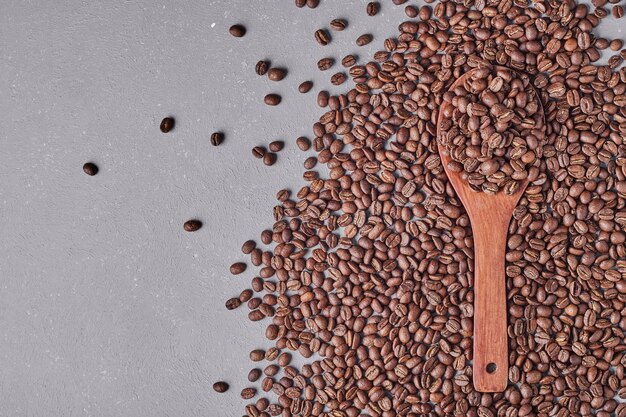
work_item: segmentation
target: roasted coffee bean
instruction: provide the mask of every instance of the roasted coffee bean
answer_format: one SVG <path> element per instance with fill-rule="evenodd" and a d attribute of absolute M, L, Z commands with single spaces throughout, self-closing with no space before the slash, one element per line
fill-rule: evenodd
<path fill-rule="evenodd" d="M 175 124 L 175 121 L 173 117 L 166 117 L 161 121 L 160 128 L 161 132 L 166 133 L 170 132 L 174 128 Z"/>
<path fill-rule="evenodd" d="M 223 141 L 224 137 L 223 133 L 219 132 L 215 132 L 211 134 L 210 141 L 213 146 L 219 146 Z"/>
<path fill-rule="evenodd" d="M 331 37 L 327 30 L 324 29 L 320 29 L 316 31 L 314 35 L 316 40 L 320 45 L 324 46 L 328 45 L 331 41 Z"/>
<path fill-rule="evenodd" d="M 263 157 L 263 163 L 268 166 L 271 166 L 275 164 L 277 159 L 277 155 L 276 154 L 271 152 L 267 152 Z"/>
<path fill-rule="evenodd" d="M 315 9 L 319 4 L 319 0 L 307 0 L 306 3 L 307 7 L 312 8 L 310 9 Z"/>
<path fill-rule="evenodd" d="M 247 266 L 244 262 L 235 262 L 237 263 L 233 263 L 230 267 L 230 273 L 234 275 L 237 275 L 242 273 L 246 270 Z"/>
<path fill-rule="evenodd" d="M 225 302 L 225 306 L 228 310 L 232 310 L 238 308 L 242 303 L 239 298 L 231 298 Z"/>
<path fill-rule="evenodd" d="M 368 16 L 374 16 L 379 13 L 380 5 L 378 2 L 369 2 L 366 7 L 366 12 Z"/>
<path fill-rule="evenodd" d="M 268 70 L 267 74 L 269 79 L 273 81 L 279 81 L 283 80 L 286 76 L 288 71 L 282 68 L 272 68 Z"/>
<path fill-rule="evenodd" d="M 280 95 L 271 93 L 273 94 L 268 94 L 264 97 L 264 101 L 266 105 L 272 106 L 276 106 L 280 103 L 282 99 Z"/>
<path fill-rule="evenodd" d="M 325 58 L 323 58 L 318 61 L 317 65 L 319 70 L 321 71 L 325 71 L 331 68 L 334 64 L 334 59 L 329 57 Z"/>
<path fill-rule="evenodd" d="M 243 25 L 239 24 L 233 24 L 229 29 L 229 33 L 233 36 L 239 38 L 239 37 L 243 37 L 246 33 L 246 29 Z"/>
<path fill-rule="evenodd" d="M 229 384 L 223 381 L 220 381 L 215 383 L 214 382 L 213 387 L 214 391 L 219 392 L 217 393 L 222 393 L 226 392 L 229 388 Z"/>
<path fill-rule="evenodd" d="M 261 76 L 265 75 L 268 71 L 270 67 L 270 63 L 265 60 L 261 60 L 256 63 L 255 67 L 255 71 L 257 75 Z"/>
<path fill-rule="evenodd" d="M 265 156 L 266 152 L 265 148 L 261 146 L 256 146 L 252 149 L 252 153 L 254 157 L 258 159 L 262 159 Z"/>
<path fill-rule="evenodd" d="M 310 147 L 311 144 L 309 139 L 303 136 L 296 138 L 296 144 L 298 148 L 302 151 L 307 151 L 311 148 Z"/>
<path fill-rule="evenodd" d="M 327 107 L 329 102 L 329 94 L 327 91 L 323 90 L 318 93 L 317 99 L 317 103 L 319 107 Z"/>
<path fill-rule="evenodd" d="M 330 26 L 332 30 L 337 31 L 342 31 L 346 29 L 347 25 L 347 21 L 343 19 L 334 19 L 330 22 Z"/>
<path fill-rule="evenodd" d="M 310 170 L 314 168 L 316 166 L 317 162 L 317 158 L 315 157 L 310 157 L 306 159 L 303 164 L 305 169 Z"/>
<path fill-rule="evenodd" d="M 341 72 L 334 74 L 331 78 L 331 83 L 334 85 L 339 85 L 343 84 L 346 80 L 346 77 L 345 73 Z"/>
<path fill-rule="evenodd" d="M 305 6 L 306 4 L 306 0 L 295 0 L 295 3 L 296 7 L 301 8 Z"/>
<path fill-rule="evenodd" d="M 256 247 L 256 242 L 253 240 L 248 240 L 242 245 L 241 251 L 245 254 L 250 254 Z"/>
<path fill-rule="evenodd" d="M 353 55 L 347 55 L 342 59 L 341 64 L 345 67 L 351 67 L 355 65 L 357 60 L 356 61 L 356 57 Z"/>
<path fill-rule="evenodd" d="M 284 147 L 284 142 L 279 140 L 275 141 L 274 141 L 269 144 L 268 147 L 271 152 L 280 152 Z"/>
<path fill-rule="evenodd" d="M 364 46 L 368 44 L 373 41 L 373 36 L 370 34 L 363 34 L 357 38 L 356 43 L 357 46 Z"/>
<path fill-rule="evenodd" d="M 313 82 L 311 81 L 305 81 L 301 83 L 298 88 L 298 91 L 303 94 L 307 93 L 311 90 L 313 86 Z"/>
<path fill-rule="evenodd" d="M 251 382 L 257 382 L 262 375 L 262 373 L 261 369 L 257 368 L 254 368 L 250 370 L 248 374 L 248 381 Z"/>
<path fill-rule="evenodd" d="M 185 231 L 190 232 L 194 232 L 200 229 L 203 225 L 201 221 L 199 220 L 192 219 L 185 222 L 183 226 Z"/>
<path fill-rule="evenodd" d="M 94 163 L 90 162 L 83 164 L 83 172 L 90 176 L 95 176 L 99 172 L 99 168 Z"/>
<path fill-rule="evenodd" d="M 251 351 L 249 356 L 250 358 L 253 362 L 257 362 L 262 361 L 265 357 L 265 350 L 260 349 L 256 349 L 252 351 Z"/>
<path fill-rule="evenodd" d="M 414 18 L 418 16 L 419 12 L 419 10 L 414 6 L 409 5 L 411 6 L 405 6 L 405 12 L 406 16 L 410 18 Z"/>
<path fill-rule="evenodd" d="M 249 388 L 245 388 L 242 390 L 240 395 L 242 399 L 248 400 L 254 397 L 254 395 L 255 397 L 257 392 L 255 388 L 251 387 L 247 387 Z"/>

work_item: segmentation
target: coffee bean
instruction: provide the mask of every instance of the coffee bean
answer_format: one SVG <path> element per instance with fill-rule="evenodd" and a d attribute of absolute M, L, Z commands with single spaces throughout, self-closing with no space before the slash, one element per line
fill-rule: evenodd
<path fill-rule="evenodd" d="M 248 381 L 251 382 L 256 382 L 262 376 L 262 372 L 261 369 L 255 368 L 253 369 L 251 369 L 248 374 Z"/>
<path fill-rule="evenodd" d="M 239 24 L 234 24 L 236 25 L 232 25 L 229 29 L 230 34 L 235 37 L 240 38 L 238 37 L 243 37 L 246 33 L 246 29 L 243 25 Z"/>
<path fill-rule="evenodd" d="M 334 74 L 331 78 L 331 83 L 334 85 L 339 85 L 343 84 L 346 80 L 346 77 L 345 73 L 341 72 Z"/>
<path fill-rule="evenodd" d="M 344 57 L 341 62 L 344 67 L 351 67 L 355 65 L 357 60 L 356 61 L 356 57 L 353 55 L 348 55 Z"/>
<path fill-rule="evenodd" d="M 283 80 L 286 76 L 287 75 L 287 71 L 285 69 L 281 68 L 270 68 L 268 72 L 268 78 L 273 81 L 279 81 Z"/>
<path fill-rule="evenodd" d="M 170 117 L 166 117 L 161 121 L 160 128 L 161 132 L 165 133 L 169 133 L 174 128 L 175 122 L 174 118 Z"/>
<path fill-rule="evenodd" d="M 252 387 L 247 387 L 249 388 L 245 388 L 242 390 L 240 395 L 242 399 L 248 400 L 254 397 L 257 393 L 256 389 Z"/>
<path fill-rule="evenodd" d="M 237 275 L 242 273 L 246 270 L 247 266 L 244 262 L 235 262 L 237 263 L 233 263 L 230 267 L 230 273 L 234 275 Z"/>
<path fill-rule="evenodd" d="M 307 93 L 311 90 L 313 86 L 313 82 L 311 81 L 305 81 L 301 83 L 298 88 L 298 91 L 303 94 Z"/>
<path fill-rule="evenodd" d="M 219 146 L 223 141 L 224 137 L 223 133 L 219 132 L 213 132 L 211 136 L 210 141 L 213 146 Z"/>
<path fill-rule="evenodd" d="M 305 6 L 306 4 L 306 0 L 295 0 L 295 3 L 296 7 L 301 8 Z"/>
<path fill-rule="evenodd" d="M 201 221 L 193 219 L 194 220 L 189 220 L 184 223 L 184 230 L 188 232 L 194 232 L 200 229 L 203 225 Z"/>
<path fill-rule="evenodd" d="M 414 18 L 418 16 L 419 12 L 419 10 L 414 6 L 406 6 L 405 8 L 405 12 L 406 16 L 410 18 Z"/>
<path fill-rule="evenodd" d="M 618 19 L 622 18 L 624 14 L 624 10 L 622 6 L 617 5 L 612 8 L 612 13 L 614 17 Z"/>
<path fill-rule="evenodd" d="M 319 107 L 327 107 L 329 102 L 329 94 L 327 91 L 323 90 L 318 93 L 317 99 L 317 103 Z"/>
<path fill-rule="evenodd" d="M 315 38 L 318 43 L 323 46 L 324 46 L 328 45 L 331 41 L 331 37 L 327 30 L 323 29 L 318 29 L 315 33 Z"/>
<path fill-rule="evenodd" d="M 368 44 L 373 40 L 373 36 L 369 34 L 363 34 L 357 38 L 356 43 L 357 46 L 364 46 Z"/>
<path fill-rule="evenodd" d="M 231 298 L 225 302 L 225 306 L 228 310 L 232 310 L 238 308 L 241 304 L 242 303 L 239 298 Z"/>
<path fill-rule="evenodd" d="M 307 0 L 306 3 L 307 7 L 312 8 L 310 9 L 315 9 L 319 4 L 319 0 Z"/>
<path fill-rule="evenodd" d="M 271 152 L 280 152 L 284 147 L 284 142 L 282 141 L 277 140 L 270 143 L 268 147 Z"/>
<path fill-rule="evenodd" d="M 334 64 L 334 59 L 329 57 L 325 58 L 323 58 L 318 61 L 317 65 L 319 70 L 321 71 L 325 71 L 331 68 Z"/>
<path fill-rule="evenodd" d="M 254 157 L 258 159 L 262 159 L 265 156 L 266 152 L 265 148 L 261 146 L 256 146 L 252 149 L 252 153 Z"/>
<path fill-rule="evenodd" d="M 264 98 L 265 105 L 266 104 L 270 106 L 276 106 L 280 103 L 282 99 L 280 95 L 276 94 L 267 94 Z"/>
<path fill-rule="evenodd" d="M 296 138 L 296 144 L 298 148 L 302 151 L 308 151 L 310 148 L 310 140 L 307 138 L 303 136 Z"/>
<path fill-rule="evenodd" d="M 277 156 L 276 154 L 271 152 L 267 152 L 263 157 L 263 163 L 268 166 L 271 166 L 275 164 L 277 160 Z"/>
<path fill-rule="evenodd" d="M 245 254 L 250 254 L 256 247 L 256 242 L 253 240 L 248 240 L 242 245 L 241 251 Z"/>
<path fill-rule="evenodd" d="M 369 2 L 366 7 L 366 12 L 368 16 L 374 16 L 379 13 L 380 5 L 378 2 Z"/>
<path fill-rule="evenodd" d="M 222 393 L 226 392 L 229 388 L 229 384 L 223 381 L 220 381 L 215 383 L 214 382 L 213 387 L 214 391 L 219 392 L 217 393 Z"/>
<path fill-rule="evenodd" d="M 270 67 L 270 63 L 268 61 L 264 60 L 259 60 L 255 66 L 255 71 L 257 75 L 261 76 L 265 75 L 268 71 Z"/>
<path fill-rule="evenodd" d="M 347 25 L 347 21 L 343 19 L 334 19 L 330 22 L 330 26 L 332 30 L 337 31 L 342 31 L 346 29 Z"/>
<path fill-rule="evenodd" d="M 262 361 L 265 357 L 265 350 L 260 349 L 256 349 L 252 351 L 251 350 L 249 357 L 251 361 L 256 362 Z"/>
<path fill-rule="evenodd" d="M 90 162 L 83 164 L 83 170 L 87 175 L 91 176 L 95 176 L 99 172 L 99 168 L 94 163 Z"/>
<path fill-rule="evenodd" d="M 314 168 L 316 166 L 317 162 L 317 158 L 315 157 L 310 157 L 306 159 L 303 164 L 305 169 L 310 170 Z"/>

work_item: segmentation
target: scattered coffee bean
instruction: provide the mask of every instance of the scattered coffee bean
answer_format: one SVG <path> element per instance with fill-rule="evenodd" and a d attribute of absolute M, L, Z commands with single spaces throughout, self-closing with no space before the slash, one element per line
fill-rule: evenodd
<path fill-rule="evenodd" d="M 414 18 L 418 16 L 419 11 L 417 8 L 417 7 L 409 5 L 405 7 L 405 12 L 406 16 L 410 18 Z"/>
<path fill-rule="evenodd" d="M 279 140 L 278 140 L 270 143 L 268 147 L 271 152 L 280 152 L 284 147 L 284 142 Z"/>
<path fill-rule="evenodd" d="M 275 164 L 277 160 L 277 156 L 276 154 L 271 152 L 267 152 L 263 157 L 263 163 L 268 166 L 271 166 Z"/>
<path fill-rule="evenodd" d="M 89 162 L 83 165 L 83 172 L 90 176 L 94 176 L 98 174 L 99 170 L 98 166 L 91 162 Z"/>
<path fill-rule="evenodd" d="M 215 146 L 219 146 L 223 141 L 224 137 L 223 133 L 219 132 L 215 132 L 211 134 L 210 140 L 212 145 Z"/>
<path fill-rule="evenodd" d="M 235 262 L 237 263 L 233 263 L 230 267 L 230 273 L 234 275 L 237 275 L 242 273 L 246 270 L 247 266 L 244 262 Z"/>
<path fill-rule="evenodd" d="M 259 60 L 255 66 L 255 71 L 257 75 L 261 76 L 265 75 L 268 71 L 270 67 L 270 63 L 268 61 L 264 60 Z"/>
<path fill-rule="evenodd" d="M 624 13 L 624 9 L 622 6 L 618 5 L 617 5 L 612 8 L 612 13 L 615 18 L 619 19 L 623 17 Z"/>
<path fill-rule="evenodd" d="M 242 399 L 248 400 L 256 396 L 257 391 L 256 389 L 252 387 L 247 387 L 249 388 L 245 388 L 242 390 L 240 395 Z"/>
<path fill-rule="evenodd" d="M 249 356 L 250 360 L 254 362 L 258 362 L 264 360 L 265 356 L 265 350 L 261 349 L 255 349 L 250 352 Z"/>
<path fill-rule="evenodd" d="M 245 254 L 250 254 L 256 247 L 256 242 L 253 240 L 248 240 L 242 245 L 241 251 Z"/>
<path fill-rule="evenodd" d="M 273 94 L 268 94 L 264 97 L 264 101 L 266 105 L 272 106 L 276 106 L 280 103 L 282 99 L 280 95 L 271 93 Z"/>
<path fill-rule="evenodd" d="M 332 30 L 337 31 L 342 31 L 346 29 L 347 25 L 347 21 L 343 19 L 334 19 L 330 22 L 330 26 Z"/>
<path fill-rule="evenodd" d="M 328 92 L 328 91 L 323 90 L 318 93 L 317 100 L 317 102 L 318 106 L 323 108 L 328 106 L 330 96 Z"/>
<path fill-rule="evenodd" d="M 239 298 L 231 298 L 225 302 L 225 306 L 228 310 L 232 310 L 238 308 L 242 303 Z"/>
<path fill-rule="evenodd" d="M 252 149 L 252 153 L 254 157 L 258 159 L 262 159 L 265 156 L 266 152 L 265 148 L 261 146 L 256 146 Z"/>
<path fill-rule="evenodd" d="M 346 55 L 342 60 L 341 62 L 342 66 L 346 67 L 346 68 L 354 66 L 356 64 L 357 60 L 355 56 L 350 54 L 351 55 Z"/>
<path fill-rule="evenodd" d="M 366 7 L 366 12 L 368 16 L 374 16 L 379 13 L 380 5 L 378 2 L 371 1 L 373 2 L 369 2 Z"/>
<path fill-rule="evenodd" d="M 341 72 L 334 74 L 331 78 L 331 82 L 332 84 L 337 86 L 342 84 L 346 81 L 346 77 L 345 73 Z"/>
<path fill-rule="evenodd" d="M 174 128 L 175 122 L 174 118 L 170 117 L 166 117 L 161 121 L 160 128 L 161 132 L 165 133 L 169 133 Z"/>
<path fill-rule="evenodd" d="M 295 3 L 296 7 L 301 8 L 305 6 L 306 4 L 306 0 L 295 0 Z"/>
<path fill-rule="evenodd" d="M 325 71 L 331 68 L 334 64 L 334 59 L 329 57 L 327 57 L 319 60 L 317 64 L 319 70 L 321 71 Z"/>
<path fill-rule="evenodd" d="M 312 8 L 310 9 L 315 9 L 319 4 L 319 0 L 307 0 L 306 3 L 307 7 Z"/>
<path fill-rule="evenodd" d="M 307 93 L 311 90 L 313 86 L 313 82 L 311 81 L 305 81 L 301 83 L 298 88 L 298 91 L 303 94 Z"/>
<path fill-rule="evenodd" d="M 222 393 L 226 392 L 229 388 L 229 384 L 223 381 L 220 381 L 215 383 L 214 382 L 213 387 L 214 391 L 219 392 L 217 393 Z"/>
<path fill-rule="evenodd" d="M 306 159 L 303 164 L 305 169 L 309 170 L 314 168 L 316 166 L 317 162 L 317 158 L 315 157 L 310 157 Z"/>
<path fill-rule="evenodd" d="M 259 380 L 262 375 L 262 370 L 258 368 L 253 368 L 255 369 L 251 369 L 248 374 L 248 381 L 251 382 L 255 382 Z"/>
<path fill-rule="evenodd" d="M 286 76 L 288 71 L 282 68 L 270 68 L 268 72 L 268 78 L 273 81 L 279 81 L 283 80 Z"/>
<path fill-rule="evenodd" d="M 373 36 L 370 34 L 363 34 L 357 38 L 356 43 L 357 46 L 364 46 L 368 44 L 373 40 Z"/>
<path fill-rule="evenodd" d="M 310 147 L 311 144 L 309 139 L 303 136 L 296 138 L 296 144 L 298 148 L 302 151 L 307 151 L 311 148 Z"/>
<path fill-rule="evenodd" d="M 200 229 L 203 225 L 201 221 L 199 220 L 189 220 L 184 223 L 184 230 L 188 232 L 194 232 Z"/>
<path fill-rule="evenodd" d="M 232 25 L 229 29 L 230 34 L 235 37 L 240 38 L 238 37 L 243 37 L 246 33 L 246 29 L 243 25 L 239 24 L 234 24 L 236 25 Z"/>
<path fill-rule="evenodd" d="M 324 46 L 328 45 L 331 41 L 331 37 L 327 30 L 323 29 L 318 29 L 315 33 L 314 35 L 316 40 L 320 45 Z"/>

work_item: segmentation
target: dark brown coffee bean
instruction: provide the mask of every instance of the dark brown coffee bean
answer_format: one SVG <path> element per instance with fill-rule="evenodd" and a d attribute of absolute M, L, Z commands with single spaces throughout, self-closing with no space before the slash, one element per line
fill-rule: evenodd
<path fill-rule="evenodd" d="M 254 157 L 258 159 L 262 159 L 265 156 L 266 152 L 265 148 L 261 146 L 256 146 L 252 149 L 252 153 Z"/>
<path fill-rule="evenodd" d="M 249 388 L 245 388 L 242 390 L 240 395 L 242 399 L 248 400 L 254 397 L 257 393 L 256 389 L 252 387 L 247 387 Z"/>
<path fill-rule="evenodd" d="M 296 138 L 296 144 L 298 148 L 302 151 L 308 151 L 310 148 L 310 140 L 307 138 L 303 136 Z"/>
<path fill-rule="evenodd" d="M 174 118 L 170 117 L 166 117 L 161 121 L 160 128 L 161 132 L 166 133 L 170 132 L 174 128 L 175 124 L 175 122 Z"/>
<path fill-rule="evenodd" d="M 418 10 L 415 6 L 411 6 L 411 5 L 405 7 L 405 12 L 406 16 L 410 18 L 414 18 L 418 16 L 419 11 Z"/>
<path fill-rule="evenodd" d="M 368 16 L 374 16 L 379 13 L 380 6 L 381 5 L 377 2 L 372 1 L 374 2 L 369 2 L 366 7 L 366 12 Z"/>
<path fill-rule="evenodd" d="M 307 0 L 306 3 L 307 7 L 312 8 L 310 9 L 315 9 L 319 4 L 319 0 Z"/>
<path fill-rule="evenodd" d="M 373 36 L 370 34 L 363 34 L 357 38 L 356 43 L 357 46 L 364 46 L 368 44 L 373 40 Z"/>
<path fill-rule="evenodd" d="M 212 145 L 215 146 L 219 146 L 223 141 L 224 137 L 223 133 L 219 132 L 213 132 L 210 139 Z"/>
<path fill-rule="evenodd" d="M 265 105 L 266 104 L 270 106 L 276 106 L 280 103 L 282 99 L 280 95 L 276 94 L 267 94 L 264 98 Z"/>
<path fill-rule="evenodd" d="M 255 369 L 251 369 L 248 374 L 248 381 L 251 382 L 256 382 L 262 376 L 262 372 L 261 369 L 257 368 L 253 368 Z"/>
<path fill-rule="evenodd" d="M 355 65 L 357 60 L 355 56 L 353 55 L 348 55 L 344 57 L 341 62 L 344 67 L 351 67 Z"/>
<path fill-rule="evenodd" d="M 271 152 L 280 152 L 284 147 L 284 142 L 279 140 L 278 140 L 270 143 L 268 147 Z"/>
<path fill-rule="evenodd" d="M 298 91 L 303 94 L 307 93 L 311 90 L 313 86 L 313 82 L 311 81 L 305 81 L 301 83 L 298 88 Z"/>
<path fill-rule="evenodd" d="M 242 303 L 247 302 L 252 298 L 253 292 L 251 289 L 246 289 L 241 292 L 239 296 L 239 299 Z"/>
<path fill-rule="evenodd" d="M 86 174 L 90 176 L 94 176 L 98 174 L 99 170 L 99 168 L 94 163 L 90 162 L 83 164 L 83 170 Z"/>
<path fill-rule="evenodd" d="M 286 70 L 282 68 L 271 68 L 267 73 L 269 79 L 273 81 L 280 81 L 284 79 L 285 78 L 287 74 L 287 70 Z"/>
<path fill-rule="evenodd" d="M 219 381 L 215 383 L 214 382 L 213 387 L 214 391 L 219 392 L 217 393 L 222 393 L 226 392 L 229 388 L 229 384 L 223 381 Z"/>
<path fill-rule="evenodd" d="M 239 298 L 231 298 L 225 302 L 225 306 L 228 310 L 232 310 L 238 308 L 242 303 Z"/>
<path fill-rule="evenodd" d="M 624 10 L 622 6 L 617 5 L 612 8 L 612 13 L 615 18 L 618 19 L 622 18 L 624 14 Z"/>
<path fill-rule="evenodd" d="M 271 152 L 267 152 L 263 157 L 263 163 L 268 166 L 271 166 L 275 164 L 277 160 L 277 156 L 276 154 Z"/>
<path fill-rule="evenodd" d="M 295 3 L 296 7 L 301 8 L 305 6 L 306 4 L 306 0 L 295 0 Z"/>
<path fill-rule="evenodd" d="M 315 33 L 314 35 L 316 40 L 320 45 L 324 46 L 328 45 L 331 41 L 331 37 L 327 30 L 323 29 L 318 29 Z"/>
<path fill-rule="evenodd" d="M 331 78 L 331 83 L 334 85 L 339 85 L 343 84 L 346 80 L 346 77 L 345 73 L 341 72 L 334 74 Z"/>
<path fill-rule="evenodd" d="M 184 230 L 188 232 L 194 232 L 200 229 L 203 225 L 201 221 L 199 220 L 192 219 L 185 222 L 183 226 L 184 226 Z"/>
<path fill-rule="evenodd" d="M 327 106 L 328 106 L 329 100 L 329 94 L 327 91 L 323 90 L 318 93 L 317 100 L 317 102 L 318 106 L 323 108 Z"/>
<path fill-rule="evenodd" d="M 346 29 L 347 25 L 347 21 L 343 19 L 334 19 L 330 22 L 330 26 L 332 30 L 337 31 L 342 31 Z"/>
<path fill-rule="evenodd" d="M 329 57 L 325 58 L 323 58 L 318 61 L 317 65 L 319 70 L 321 71 L 325 71 L 331 68 L 334 64 L 334 59 Z"/>
<path fill-rule="evenodd" d="M 230 267 L 230 273 L 234 275 L 237 275 L 242 273 L 246 270 L 247 266 L 244 262 L 235 262 L 237 263 L 233 263 Z"/>
<path fill-rule="evenodd" d="M 261 349 L 256 349 L 252 351 L 251 350 L 249 357 L 253 362 L 257 362 L 262 361 L 265 357 L 265 350 Z"/>
<path fill-rule="evenodd" d="M 310 170 L 314 168 L 316 166 L 317 162 L 317 158 L 315 157 L 310 157 L 306 159 L 303 164 L 305 169 Z"/>
<path fill-rule="evenodd" d="M 245 254 L 250 254 L 256 247 L 256 242 L 253 240 L 248 240 L 242 245 L 241 251 Z"/>
<path fill-rule="evenodd" d="M 270 67 L 270 63 L 268 61 L 264 60 L 259 60 L 255 66 L 255 71 L 257 75 L 261 76 L 265 75 L 268 71 Z"/>
<path fill-rule="evenodd" d="M 243 25 L 239 24 L 234 24 L 236 25 L 232 25 L 229 29 L 230 34 L 235 37 L 240 38 L 238 37 L 243 37 L 246 33 L 246 29 Z"/>

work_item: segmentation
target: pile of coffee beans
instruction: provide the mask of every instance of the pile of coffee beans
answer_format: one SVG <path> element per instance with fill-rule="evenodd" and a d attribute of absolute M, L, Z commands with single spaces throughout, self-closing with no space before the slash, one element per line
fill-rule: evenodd
<path fill-rule="evenodd" d="M 455 88 L 449 90 L 442 96 L 446 103 L 441 110 L 438 137 L 439 145 L 444 147 L 452 159 L 447 167 L 453 172 L 462 172 L 472 190 L 493 194 L 501 190 L 508 194 L 513 194 L 519 190 L 520 181 L 537 179 L 529 177 L 529 168 L 534 165 L 533 177 L 538 176 L 543 141 L 545 137 L 545 127 L 543 111 L 537 95 L 527 75 L 521 75 L 514 71 L 504 67 L 483 66 L 468 73 Z"/>
<path fill-rule="evenodd" d="M 317 162 L 329 168 L 327 176 L 308 169 L 303 176 L 307 184 L 294 194 L 279 192 L 272 226 L 261 234 L 261 245 L 246 242 L 242 250 L 258 270 L 249 287 L 227 302 L 227 309 L 246 304 L 250 320 L 266 320 L 266 336 L 274 346 L 253 358 L 266 362 L 262 375 L 251 371 L 253 381 L 261 377 L 260 390 L 271 394 L 273 404 L 263 398 L 245 407 L 247 416 L 318 416 L 347 417 L 446 416 L 515 417 L 538 416 L 626 416 L 626 274 L 626 69 L 622 67 L 623 55 L 606 56 L 608 64 L 600 63 L 601 51 L 618 44 L 594 32 L 608 13 L 606 0 L 588 6 L 574 1 L 478 0 L 429 0 L 430 5 L 406 11 L 416 19 L 401 23 L 397 36 L 386 39 L 372 61 L 348 69 L 354 85 L 346 94 L 317 96 L 326 111 L 312 128 Z M 436 135 L 439 110 L 453 81 L 472 70 L 501 65 L 521 73 L 537 91 L 545 114 L 542 145 L 525 167 L 532 182 L 524 192 L 509 227 L 505 276 L 508 296 L 509 384 L 503 393 L 479 393 L 472 386 L 473 242 L 469 219 L 447 179 L 438 154 Z M 302 366 L 293 366 L 284 354 L 296 351 L 308 361 Z M 308 150 L 309 140 L 298 138 L 298 146 Z M 299 8 L 310 2 L 295 0 Z"/>

